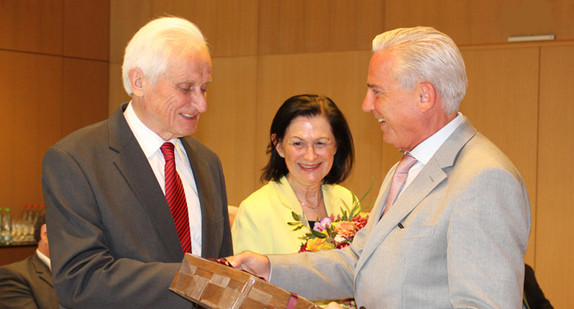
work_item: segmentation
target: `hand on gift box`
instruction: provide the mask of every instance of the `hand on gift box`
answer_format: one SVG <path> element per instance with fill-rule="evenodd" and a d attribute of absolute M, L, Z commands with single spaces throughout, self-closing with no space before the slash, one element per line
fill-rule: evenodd
<path fill-rule="evenodd" d="M 229 259 L 236 262 L 237 268 L 233 268 L 231 263 L 225 258 L 217 259 L 206 259 L 186 253 L 182 262 L 181 267 L 170 285 L 170 290 L 192 302 L 199 304 L 202 308 L 223 309 L 254 308 L 316 309 L 315 304 L 304 298 L 275 286 L 266 281 L 267 278 L 259 278 L 245 270 L 252 270 L 253 265 L 269 265 L 267 257 L 251 253 L 242 253 L 241 256 Z"/>
<path fill-rule="evenodd" d="M 254 275 L 262 278 L 269 282 L 270 268 L 270 264 L 269 260 L 267 256 L 255 253 L 251 251 L 244 251 L 236 255 L 225 258 L 234 268 L 240 269 L 248 272 Z"/>

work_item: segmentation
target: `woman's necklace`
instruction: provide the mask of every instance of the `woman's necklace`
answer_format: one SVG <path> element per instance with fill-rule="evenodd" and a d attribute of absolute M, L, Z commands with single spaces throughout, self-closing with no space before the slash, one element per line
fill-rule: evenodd
<path fill-rule="evenodd" d="M 321 194 L 317 203 L 314 207 L 309 205 L 308 205 L 302 201 L 298 198 L 299 201 L 301 205 L 310 209 L 316 214 L 317 214 L 318 210 L 323 198 L 322 191 Z"/>

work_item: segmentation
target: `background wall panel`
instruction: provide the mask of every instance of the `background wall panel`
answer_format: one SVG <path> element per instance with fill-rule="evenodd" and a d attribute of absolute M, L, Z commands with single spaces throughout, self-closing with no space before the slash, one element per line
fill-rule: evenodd
<path fill-rule="evenodd" d="M 212 55 L 215 57 L 238 56 L 252 56 L 256 54 L 257 50 L 257 36 L 253 33 L 257 33 L 258 21 L 258 0 L 243 0 L 239 1 L 233 0 L 212 1 L 208 0 L 195 1 L 179 0 L 173 0 L 169 1 L 161 0 L 154 0 L 154 12 L 166 12 L 170 14 L 187 18 L 199 26 L 210 45 Z"/>
<path fill-rule="evenodd" d="M 19 219 L 23 204 L 43 204 L 41 185 L 41 163 L 46 149 L 69 132 L 107 116 L 108 104 L 109 0 L 87 0 L 79 1 L 57 0 L 23 1 L 19 0 L 0 0 L 0 103 L 3 112 L 0 117 L 0 142 L 4 145 L 0 150 L 0 207 L 10 207 L 15 219 Z M 93 61 L 87 58 L 99 59 Z"/>
<path fill-rule="evenodd" d="M 375 34 L 382 32 L 384 27 L 384 13 L 385 1 L 371 0 L 360 1 L 328 0 L 305 1 L 301 0 L 293 0 L 289 1 L 259 1 L 259 26 L 258 33 L 259 55 L 273 54 L 344 51 L 357 50 L 370 50 L 371 41 Z"/>
<path fill-rule="evenodd" d="M 108 82 L 109 62 L 70 58 L 64 58 L 63 71 L 62 120 L 62 137 L 86 125 L 98 122 L 107 118 L 108 114 L 107 106 L 103 106 L 103 102 L 108 102 Z"/>
<path fill-rule="evenodd" d="M 207 112 L 201 115 L 197 130 L 194 136 L 204 142 L 220 156 L 225 173 L 227 188 L 228 200 L 229 204 L 238 206 L 242 199 L 248 196 L 256 186 L 256 177 L 258 177 L 258 167 L 255 162 L 257 150 L 254 137 L 258 134 L 256 121 L 257 109 L 257 57 L 236 57 L 230 58 L 226 57 L 213 59 L 212 83 L 208 88 L 208 95 Z"/>
<path fill-rule="evenodd" d="M 0 132 L 0 171 L 0 206 L 13 208 L 14 217 L 19 218 L 19 209 L 22 205 L 31 203 L 42 204 L 42 195 L 40 169 L 43 154 L 47 148 L 61 136 L 62 59 L 60 57 L 0 51 L 0 67 L 3 71 L 0 75 Z"/>
<path fill-rule="evenodd" d="M 573 289 L 574 267 L 572 260 L 574 253 L 572 238 L 574 234 L 574 210 L 573 205 L 574 193 L 574 122 L 572 118 L 574 114 L 574 89 L 571 85 L 574 75 L 572 69 L 574 65 L 574 47 L 571 43 L 569 46 L 542 47 L 541 56 L 539 129 L 540 133 L 538 169 L 538 204 L 536 236 L 536 269 L 540 282 L 555 308 L 572 308 L 574 304 L 571 293 Z"/>
<path fill-rule="evenodd" d="M 177 16 L 187 18 L 200 28 L 210 45 L 212 57 L 241 56 L 255 55 L 257 51 L 257 37 L 258 15 L 258 0 L 242 0 L 238 1 L 230 0 L 215 1 L 203 0 L 196 1 L 178 0 L 150 0 L 146 1 L 132 0 L 112 0 L 110 18 L 112 39 L 110 43 L 110 61 L 114 64 L 122 64 L 125 47 L 137 30 L 153 18 L 164 16 Z M 134 13 L 133 7 L 139 8 Z"/>
<path fill-rule="evenodd" d="M 150 20 L 154 15 L 152 8 L 152 0 L 147 0 L 143 1 L 137 0 L 110 0 L 110 19 L 109 30 L 110 34 L 109 51 L 109 57 L 110 65 L 122 65 L 124 50 L 127 44 L 137 30 Z M 116 104 L 111 99 L 110 104 Z M 160 11 L 155 14 L 160 14 Z"/>
<path fill-rule="evenodd" d="M 51 54 L 61 54 L 63 46 L 63 0 L 26 1 L 14 0 L 0 0 L 0 49 L 23 51 Z"/>
<path fill-rule="evenodd" d="M 507 42 L 508 36 L 527 35 L 554 34 L 558 40 L 574 40 L 574 27 L 571 27 L 571 20 L 574 15 L 574 3 L 569 0 L 515 0 L 509 1 L 487 0 L 478 1 L 468 0 L 431 0 L 422 2 L 415 0 L 385 0 L 385 29 L 423 25 L 431 25 L 448 34 L 460 45 L 486 44 Z"/>
<path fill-rule="evenodd" d="M 74 57 L 103 60 L 107 61 L 109 57 L 109 42 L 110 6 L 109 1 L 92 1 L 64 0 L 64 55 L 70 57 Z"/>

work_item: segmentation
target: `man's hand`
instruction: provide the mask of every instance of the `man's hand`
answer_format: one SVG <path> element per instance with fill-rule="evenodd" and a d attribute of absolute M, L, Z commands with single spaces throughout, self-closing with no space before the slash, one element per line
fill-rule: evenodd
<path fill-rule="evenodd" d="M 263 278 L 267 281 L 269 281 L 270 271 L 270 264 L 269 260 L 266 256 L 249 251 L 244 251 L 236 255 L 232 256 L 226 258 L 229 263 L 235 268 L 241 269 L 246 271 L 252 274 Z"/>

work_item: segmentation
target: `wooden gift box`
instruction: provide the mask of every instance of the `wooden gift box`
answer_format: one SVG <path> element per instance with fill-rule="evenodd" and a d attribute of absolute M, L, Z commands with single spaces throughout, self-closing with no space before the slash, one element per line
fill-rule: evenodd
<path fill-rule="evenodd" d="M 187 253 L 184 258 L 180 269 L 170 286 L 170 290 L 191 301 L 208 308 L 220 309 L 237 308 L 276 308 L 301 309 L 318 308 L 314 303 L 271 284 L 262 279 L 241 270 L 235 269 L 218 262 L 201 258 Z"/>

